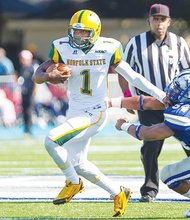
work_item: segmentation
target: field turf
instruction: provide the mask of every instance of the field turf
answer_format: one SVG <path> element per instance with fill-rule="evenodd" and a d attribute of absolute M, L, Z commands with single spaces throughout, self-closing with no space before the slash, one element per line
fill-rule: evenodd
<path fill-rule="evenodd" d="M 50 202 L 8 202 L 0 201 L 0 219 L 84 219 L 111 219 L 113 212 L 113 203 L 109 202 L 73 202 L 59 206 L 55 206 Z M 38 139 L 28 138 L 23 139 L 5 140 L 1 141 L 0 154 L 0 176 L 31 175 L 61 175 L 61 173 L 43 147 L 43 138 Z M 106 174 L 137 176 L 143 176 L 143 170 L 140 159 L 139 147 L 141 144 L 140 142 L 128 137 L 124 138 L 101 138 L 93 137 L 89 155 L 89 159 L 93 162 Z M 157 202 L 149 204 L 134 202 L 130 202 L 126 211 L 122 218 L 127 219 L 183 219 L 183 214 L 185 210 L 190 209 L 190 204 L 181 202 Z M 166 164 L 175 162 L 183 158 L 185 155 L 180 146 L 175 140 L 169 138 L 159 158 L 159 165 L 160 169 Z"/>

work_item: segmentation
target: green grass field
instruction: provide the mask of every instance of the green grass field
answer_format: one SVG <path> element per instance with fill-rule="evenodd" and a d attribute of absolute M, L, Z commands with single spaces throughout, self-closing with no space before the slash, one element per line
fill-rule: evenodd
<path fill-rule="evenodd" d="M 0 202 L 0 219 L 14 218 L 15 219 L 69 219 L 108 219 L 112 217 L 113 213 L 113 203 L 99 202 L 73 202 L 60 206 L 55 206 L 49 202 Z M 7 140 L 1 141 L 0 156 L 0 176 L 23 175 L 43 175 L 52 174 L 59 175 L 61 173 L 43 147 L 43 139 L 25 139 L 21 140 Z M 136 146 L 142 143 L 131 138 L 100 138 L 94 137 L 92 141 L 92 146 L 89 155 L 89 159 L 93 162 L 106 174 L 112 174 L 134 176 L 143 176 L 143 170 L 140 159 L 139 148 Z M 130 202 L 125 214 L 122 218 L 127 219 L 183 219 L 183 214 L 185 210 L 190 209 L 190 204 L 179 202 L 174 203 L 166 202 L 157 202 L 149 204 L 145 204 L 136 202 Z M 180 146 L 176 147 L 177 142 L 171 139 L 166 142 L 171 147 L 168 149 L 163 149 L 159 159 L 159 164 L 160 168 L 169 163 L 175 162 L 183 158 L 185 155 Z"/>

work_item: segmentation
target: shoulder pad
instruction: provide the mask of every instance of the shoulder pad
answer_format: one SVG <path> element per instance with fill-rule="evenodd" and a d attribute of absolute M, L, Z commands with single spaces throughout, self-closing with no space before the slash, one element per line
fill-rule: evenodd
<path fill-rule="evenodd" d="M 167 121 L 173 124 L 179 125 L 182 126 L 189 126 L 190 124 L 190 105 L 188 104 L 178 104 L 174 106 L 172 106 L 166 109 L 164 113 L 165 119 Z"/>
<path fill-rule="evenodd" d="M 110 44 L 120 45 L 121 44 L 120 41 L 117 40 L 113 38 L 99 37 L 99 39 L 101 39 L 103 43 L 107 43 L 109 44 L 112 43 Z"/>
<path fill-rule="evenodd" d="M 65 43 L 69 43 L 69 38 L 67 37 L 62 37 L 64 38 L 60 38 L 53 41 L 53 43 L 57 45 L 61 45 Z"/>

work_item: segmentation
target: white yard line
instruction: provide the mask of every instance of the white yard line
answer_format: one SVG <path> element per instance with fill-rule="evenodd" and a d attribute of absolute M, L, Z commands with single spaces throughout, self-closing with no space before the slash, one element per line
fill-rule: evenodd
<path fill-rule="evenodd" d="M 63 186 L 65 180 L 63 176 L 59 175 L 55 176 L 51 175 L 52 176 L 0 176 L 0 201 L 45 201 L 51 201 L 58 194 L 60 190 Z M 110 201 L 110 195 L 106 192 L 100 188 L 94 185 L 89 182 L 84 180 L 85 190 L 81 193 L 77 195 L 73 201 L 97 201 L 99 202 Z M 126 187 L 131 188 L 133 192 L 132 196 L 131 201 L 137 201 L 140 197 L 139 189 L 143 182 L 143 177 L 119 176 L 109 176 L 113 181 L 119 185 L 122 185 Z M 168 189 L 164 184 L 160 182 L 160 191 L 157 197 L 157 201 L 190 201 L 186 199 L 182 196 Z"/>

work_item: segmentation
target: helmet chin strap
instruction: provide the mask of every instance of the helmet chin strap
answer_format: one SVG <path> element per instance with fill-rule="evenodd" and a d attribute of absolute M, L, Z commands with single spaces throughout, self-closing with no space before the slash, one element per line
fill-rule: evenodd
<path fill-rule="evenodd" d="M 90 48 L 93 46 L 89 41 L 87 45 L 87 43 L 81 44 L 77 44 L 77 43 L 74 39 L 70 39 L 70 45 L 75 48 L 81 49 L 85 49 Z"/>

